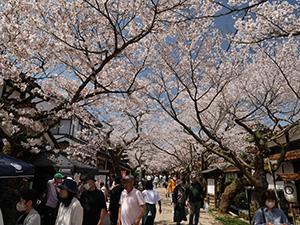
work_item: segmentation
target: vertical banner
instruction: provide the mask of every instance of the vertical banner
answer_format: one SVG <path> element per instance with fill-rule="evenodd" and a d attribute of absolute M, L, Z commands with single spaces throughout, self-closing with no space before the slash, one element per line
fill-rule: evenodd
<path fill-rule="evenodd" d="M 126 171 L 121 171 L 122 178 L 124 178 L 126 175 Z"/>

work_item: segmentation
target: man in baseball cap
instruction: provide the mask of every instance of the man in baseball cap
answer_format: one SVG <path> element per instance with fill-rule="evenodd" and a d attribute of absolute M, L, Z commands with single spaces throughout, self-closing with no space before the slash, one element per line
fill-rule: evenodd
<path fill-rule="evenodd" d="M 124 187 L 124 190 L 122 191 L 119 203 L 120 205 L 119 213 L 118 224 L 127 225 L 139 225 L 142 218 L 146 210 L 146 207 L 144 199 L 141 192 L 134 188 L 134 177 L 130 175 L 126 176 L 122 179 Z"/>
<path fill-rule="evenodd" d="M 56 173 L 53 177 L 54 179 L 63 178 L 64 176 L 60 173 Z"/>

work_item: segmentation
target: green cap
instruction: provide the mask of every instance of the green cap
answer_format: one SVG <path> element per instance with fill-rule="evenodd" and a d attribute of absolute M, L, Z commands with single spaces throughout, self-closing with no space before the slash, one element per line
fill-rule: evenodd
<path fill-rule="evenodd" d="M 59 178 L 63 178 L 63 175 L 61 173 L 57 173 L 54 175 L 54 179 Z"/>

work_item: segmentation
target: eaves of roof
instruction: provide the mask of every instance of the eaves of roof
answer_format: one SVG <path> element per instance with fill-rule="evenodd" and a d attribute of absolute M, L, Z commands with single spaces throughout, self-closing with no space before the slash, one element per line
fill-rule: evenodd
<path fill-rule="evenodd" d="M 300 150 L 294 150 L 292 151 L 288 151 L 285 156 L 284 161 L 293 161 L 300 160 Z M 276 154 L 269 156 L 269 159 L 272 160 L 278 160 L 280 157 L 280 153 Z"/>

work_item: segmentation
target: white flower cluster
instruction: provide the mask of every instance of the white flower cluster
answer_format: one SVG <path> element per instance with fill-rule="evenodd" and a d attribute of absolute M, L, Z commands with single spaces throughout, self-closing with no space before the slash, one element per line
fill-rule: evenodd
<path fill-rule="evenodd" d="M 26 148 L 34 147 L 39 146 L 41 146 L 43 144 L 42 139 L 43 138 L 29 138 L 25 140 L 28 142 L 21 142 L 22 146 Z"/>
<path fill-rule="evenodd" d="M 26 126 L 27 127 L 31 127 L 29 128 L 35 131 L 42 131 L 44 129 L 40 122 L 39 121 L 35 121 L 32 119 L 30 119 L 26 117 L 20 117 L 18 120 L 19 123 Z"/>

